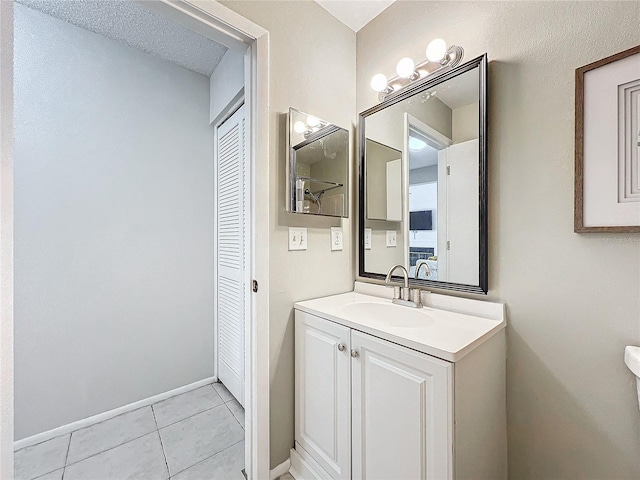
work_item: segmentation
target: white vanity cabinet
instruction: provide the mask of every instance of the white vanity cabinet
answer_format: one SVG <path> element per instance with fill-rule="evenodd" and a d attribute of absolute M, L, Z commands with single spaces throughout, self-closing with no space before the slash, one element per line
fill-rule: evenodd
<path fill-rule="evenodd" d="M 351 423 L 350 329 L 344 326 L 296 310 L 295 357 L 296 404 L 295 435 L 296 441 L 319 465 L 333 479 L 351 479 Z"/>
<path fill-rule="evenodd" d="M 332 315 L 322 319 L 322 312 L 295 309 L 295 448 L 291 450 L 291 472 L 297 480 L 327 479 L 434 480 L 456 479 L 506 478 L 506 423 L 504 377 L 504 329 L 493 333 L 458 360 L 447 361 L 360 329 L 353 321 L 340 322 Z"/>
<path fill-rule="evenodd" d="M 313 472 L 322 478 L 325 471 L 330 479 L 449 479 L 450 465 L 452 386 L 452 364 L 301 311 L 296 311 L 296 372 L 296 442 L 324 471 Z"/>
<path fill-rule="evenodd" d="M 452 364 L 352 329 L 351 334 L 351 375 L 352 477 L 358 479 L 451 479 L 451 452 Z"/>

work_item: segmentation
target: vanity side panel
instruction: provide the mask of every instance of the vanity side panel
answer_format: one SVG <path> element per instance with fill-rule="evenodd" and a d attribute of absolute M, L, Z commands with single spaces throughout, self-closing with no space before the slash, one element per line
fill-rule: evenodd
<path fill-rule="evenodd" d="M 454 365 L 454 458 L 456 480 L 471 479 L 477 480 L 488 479 L 495 480 L 507 478 L 507 438 L 506 415 L 506 359 L 505 330 L 503 329 L 486 342 L 475 349 Z"/>

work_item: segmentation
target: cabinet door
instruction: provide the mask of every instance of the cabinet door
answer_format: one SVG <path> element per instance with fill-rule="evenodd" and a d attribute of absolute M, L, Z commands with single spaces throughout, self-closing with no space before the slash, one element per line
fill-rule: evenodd
<path fill-rule="evenodd" d="M 351 469 L 350 356 L 350 329 L 330 321 L 296 310 L 295 337 L 295 379 L 296 385 L 295 416 L 295 440 L 333 479 L 351 479 Z"/>
<path fill-rule="evenodd" d="M 352 446 L 353 478 L 370 480 L 433 479 L 452 479 L 452 407 L 452 364 L 360 332 L 352 331 Z"/>

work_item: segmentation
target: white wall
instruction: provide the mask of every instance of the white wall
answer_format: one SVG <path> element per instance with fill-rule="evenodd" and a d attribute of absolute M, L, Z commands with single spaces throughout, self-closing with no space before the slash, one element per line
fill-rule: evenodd
<path fill-rule="evenodd" d="M 452 110 L 438 98 L 432 97 L 425 103 L 403 101 L 371 115 L 366 118 L 366 138 L 367 138 L 404 152 L 405 140 L 405 112 L 449 138 L 452 138 Z"/>
<path fill-rule="evenodd" d="M 16 4 L 15 83 L 15 398 L 16 440 L 211 376 L 213 372 L 213 132 L 209 124 L 209 79 L 187 70 Z"/>
<path fill-rule="evenodd" d="M 214 71 L 210 78 L 210 122 L 215 125 L 227 113 L 226 108 L 233 102 L 242 97 L 244 90 L 244 55 L 237 51 L 229 48 Z"/>
<path fill-rule="evenodd" d="M 286 115 L 290 106 L 348 129 L 355 123 L 355 34 L 313 1 L 232 1 L 222 2 L 226 6 L 268 30 L 270 34 L 270 90 L 269 94 L 271 166 L 270 233 L 270 354 L 271 386 L 270 390 L 271 466 L 275 466 L 287 459 L 293 443 L 294 423 L 294 385 L 293 302 L 352 290 L 354 277 L 354 246 L 353 237 L 355 221 L 353 208 L 348 219 L 342 219 L 285 213 L 286 171 Z M 308 227 L 308 251 L 288 252 L 287 243 L 289 225 Z M 330 226 L 343 226 L 344 251 L 330 252 Z M 351 178 L 355 187 L 354 163 L 352 159 Z"/>
<path fill-rule="evenodd" d="M 475 102 L 452 110 L 452 137 L 453 143 L 461 143 L 478 138 L 479 124 L 479 104 Z"/>
<path fill-rule="evenodd" d="M 640 343 L 640 234 L 573 234 L 574 156 L 574 70 L 578 67 L 640 44 L 638 2 L 398 2 L 392 5 L 357 34 L 357 108 L 359 112 L 378 101 L 369 86 L 370 77 L 379 71 L 391 76 L 397 60 L 405 55 L 423 59 L 425 45 L 437 36 L 464 47 L 467 60 L 488 51 L 489 65 L 489 299 L 505 301 L 509 313 L 507 380 L 510 479 L 640 479 L 640 423 L 634 377 L 623 363 L 623 346 Z"/>

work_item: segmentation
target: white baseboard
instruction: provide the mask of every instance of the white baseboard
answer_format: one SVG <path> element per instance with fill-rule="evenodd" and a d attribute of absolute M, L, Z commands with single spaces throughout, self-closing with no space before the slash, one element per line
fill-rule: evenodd
<path fill-rule="evenodd" d="M 150 397 L 127 405 L 61 426 L 14 442 L 14 451 L 46 441 L 58 436 L 66 434 L 77 430 L 112 418 L 145 406 L 148 406 L 171 397 L 193 390 L 200 387 L 217 381 L 217 377 L 211 377 Z"/>
<path fill-rule="evenodd" d="M 290 468 L 290 459 L 288 459 L 283 462 L 270 471 L 269 479 L 272 480 L 276 480 L 281 476 L 288 472 Z"/>

